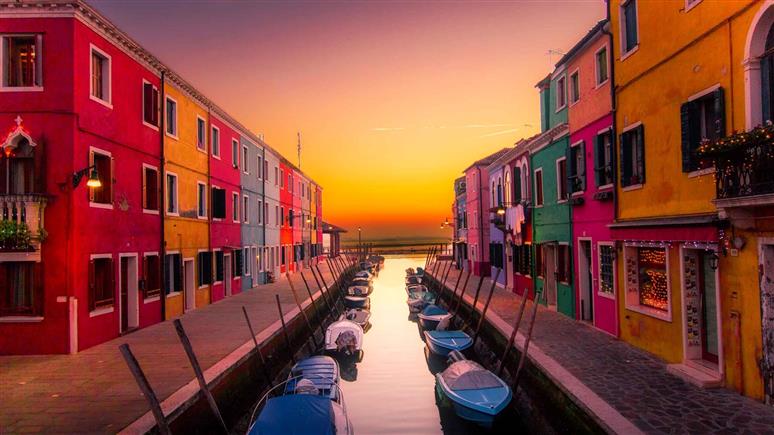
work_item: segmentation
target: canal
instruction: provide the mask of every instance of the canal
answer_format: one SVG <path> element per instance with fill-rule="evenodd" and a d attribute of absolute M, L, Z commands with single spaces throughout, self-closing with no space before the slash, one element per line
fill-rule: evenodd
<path fill-rule="evenodd" d="M 410 315 L 406 302 L 407 297 L 404 284 L 405 270 L 410 267 L 424 266 L 424 256 L 418 257 L 387 257 L 382 269 L 374 281 L 374 290 L 371 296 L 371 326 L 365 335 L 363 347 L 364 353 L 362 361 L 354 366 L 342 367 L 342 387 L 349 415 L 357 434 L 444 434 L 517 433 L 522 426 L 514 411 L 507 409 L 489 432 L 458 418 L 452 409 L 437 398 L 435 391 L 435 373 L 444 369 L 447 363 L 442 359 L 430 354 L 423 341 L 422 334 L 414 315 Z"/>

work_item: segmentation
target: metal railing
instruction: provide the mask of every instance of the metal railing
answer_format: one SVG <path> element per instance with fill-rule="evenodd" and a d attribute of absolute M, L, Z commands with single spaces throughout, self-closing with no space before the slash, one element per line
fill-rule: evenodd
<path fill-rule="evenodd" d="M 716 170 L 716 194 L 718 199 L 725 199 L 774 193 L 774 153 L 770 144 L 758 144 L 739 149 L 719 156 L 715 158 Z"/>

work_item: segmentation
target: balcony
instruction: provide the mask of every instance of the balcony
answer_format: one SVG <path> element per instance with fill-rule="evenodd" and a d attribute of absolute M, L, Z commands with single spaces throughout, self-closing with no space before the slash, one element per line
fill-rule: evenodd
<path fill-rule="evenodd" d="M 0 195 L 0 253 L 13 253 L 17 255 L 4 255 L 0 258 L 10 262 L 12 257 L 18 257 L 29 260 L 29 254 L 39 251 L 41 242 L 45 239 L 46 233 L 44 229 L 44 210 L 46 203 L 46 197 L 42 195 L 27 194 L 19 195 Z"/>

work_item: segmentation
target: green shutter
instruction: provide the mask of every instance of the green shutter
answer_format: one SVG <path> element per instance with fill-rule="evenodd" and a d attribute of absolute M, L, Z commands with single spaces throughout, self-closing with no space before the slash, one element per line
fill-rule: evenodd
<path fill-rule="evenodd" d="M 512 205 L 520 203 L 522 199 L 521 196 L 521 169 L 518 167 L 514 167 L 513 172 L 513 203 L 515 203 L 510 205 Z"/>
<path fill-rule="evenodd" d="M 694 133 L 695 129 L 693 127 L 693 112 L 695 106 L 693 102 L 683 103 L 680 109 L 681 123 L 681 141 L 682 171 L 685 172 L 691 172 L 696 166 L 693 158 L 692 145 L 697 139 Z"/>
<path fill-rule="evenodd" d="M 638 147 L 638 161 L 634 162 L 639 166 L 641 171 L 640 184 L 644 184 L 646 180 L 645 150 L 644 125 L 637 126 L 637 141 L 635 145 Z"/>
<path fill-rule="evenodd" d="M 620 178 L 621 186 L 624 187 L 629 186 L 631 183 L 632 170 L 634 163 L 630 160 L 632 159 L 630 146 L 627 146 L 626 136 L 632 134 L 631 132 L 627 132 L 620 135 L 620 141 L 619 139 L 620 149 L 620 161 L 621 169 Z"/>

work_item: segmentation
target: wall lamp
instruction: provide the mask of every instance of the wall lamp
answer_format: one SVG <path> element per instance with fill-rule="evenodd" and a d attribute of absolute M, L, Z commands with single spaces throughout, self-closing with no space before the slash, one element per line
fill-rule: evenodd
<path fill-rule="evenodd" d="M 95 165 L 92 165 L 81 170 L 74 172 L 72 178 L 72 184 L 73 188 L 77 187 L 84 176 L 88 175 L 88 179 L 86 185 L 91 188 L 99 188 L 103 186 L 99 178 L 97 170 Z"/>

